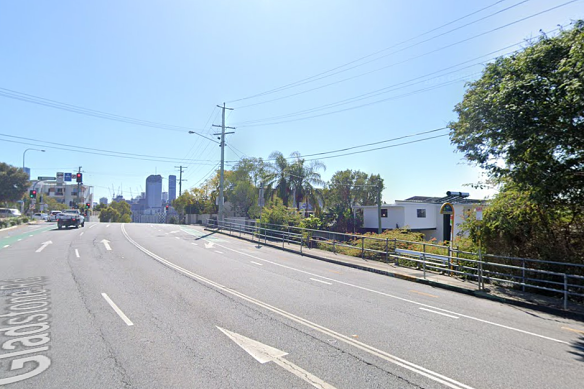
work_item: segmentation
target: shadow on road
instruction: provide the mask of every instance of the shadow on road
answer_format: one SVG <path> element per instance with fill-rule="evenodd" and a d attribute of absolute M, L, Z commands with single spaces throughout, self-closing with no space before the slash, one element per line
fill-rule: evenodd
<path fill-rule="evenodd" d="M 571 345 L 570 346 L 574 349 L 571 351 L 569 351 L 569 353 L 574 355 L 578 361 L 583 362 L 584 362 L 584 336 L 579 336 L 581 337 L 577 340 L 571 343 Z"/>
<path fill-rule="evenodd" d="M 195 240 L 198 240 L 206 238 L 215 234 L 217 233 L 215 232 L 211 232 L 207 234 L 199 237 L 195 238 Z"/>

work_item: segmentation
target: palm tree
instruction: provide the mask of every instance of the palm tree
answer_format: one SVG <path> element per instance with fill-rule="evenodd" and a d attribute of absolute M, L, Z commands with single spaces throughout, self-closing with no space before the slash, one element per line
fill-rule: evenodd
<path fill-rule="evenodd" d="M 265 179 L 266 180 L 265 184 L 267 197 L 273 198 L 276 193 L 282 200 L 284 205 L 287 206 L 290 194 L 290 178 L 289 174 L 290 164 L 280 151 L 274 151 L 269 155 L 269 159 L 274 161 L 267 165 L 267 173 Z"/>
<path fill-rule="evenodd" d="M 326 170 L 326 166 L 322 162 L 315 160 L 308 162 L 302 158 L 298 152 L 293 152 L 290 157 L 297 159 L 289 167 L 291 186 L 294 191 L 296 207 L 299 211 L 301 199 L 307 203 L 305 209 L 305 216 L 307 215 L 309 202 L 318 206 L 318 202 L 319 198 L 322 198 L 322 191 L 314 187 L 314 185 L 322 186 L 326 183 L 322 180 L 319 170 Z"/>

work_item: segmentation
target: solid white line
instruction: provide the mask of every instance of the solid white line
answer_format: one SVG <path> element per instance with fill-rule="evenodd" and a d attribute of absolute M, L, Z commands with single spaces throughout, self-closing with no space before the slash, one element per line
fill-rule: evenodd
<path fill-rule="evenodd" d="M 22 241 L 22 238 L 21 238 L 16 241 Z"/>
<path fill-rule="evenodd" d="M 106 293 L 102 293 L 102 296 L 120 317 L 128 326 L 132 326 L 133 324 L 130 320 L 121 310 L 109 297 Z"/>
<path fill-rule="evenodd" d="M 415 301 L 372 289 L 349 283 L 316 274 L 277 263 L 272 261 L 266 260 L 250 254 L 233 249 L 223 245 L 218 244 L 217 246 L 258 260 L 267 263 L 301 273 L 322 278 L 337 283 L 384 296 L 402 301 L 452 314 L 472 320 L 525 334 L 560 343 L 569 345 L 570 343 L 565 341 L 516 328 L 467 315 L 451 311 Z"/>
<path fill-rule="evenodd" d="M 75 249 L 75 254 L 77 258 L 81 258 L 80 257 L 78 249 Z"/>
<path fill-rule="evenodd" d="M 418 309 L 430 312 L 441 315 L 456 319 L 459 319 L 459 317 L 436 311 L 421 307 Z"/>
<path fill-rule="evenodd" d="M 321 280 L 313 278 L 310 278 L 310 280 L 311 280 L 325 284 L 330 285 L 331 285 L 333 284 L 322 280 Z"/>
<path fill-rule="evenodd" d="M 214 250 L 216 253 L 223 254 L 223 252 L 216 250 Z"/>
<path fill-rule="evenodd" d="M 5 245 L 2 247 L 6 248 L 10 246 L 11 245 Z"/>
<path fill-rule="evenodd" d="M 96 224 L 92 224 L 94 225 L 89 226 L 89 230 L 90 229 L 94 227 L 98 225 Z"/>
<path fill-rule="evenodd" d="M 251 261 L 250 262 L 252 263 L 259 266 L 263 266 L 263 264 L 257 262 Z"/>
<path fill-rule="evenodd" d="M 472 389 L 472 387 L 459 382 L 453 379 L 403 359 L 339 333 L 325 327 L 266 303 L 227 287 L 183 268 L 165 259 L 150 251 L 133 240 L 127 233 L 122 223 L 121 229 L 123 234 L 127 240 L 137 248 L 152 258 L 168 267 L 178 271 L 193 279 L 200 281 L 216 288 L 228 294 L 230 294 L 300 324 L 359 349 L 377 357 L 435 381 L 453 389 Z"/>

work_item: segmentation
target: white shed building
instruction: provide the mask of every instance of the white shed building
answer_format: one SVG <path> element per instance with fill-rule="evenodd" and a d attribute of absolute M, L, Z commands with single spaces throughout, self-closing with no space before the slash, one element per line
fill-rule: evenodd
<path fill-rule="evenodd" d="M 471 199 L 458 196 L 435 197 L 415 196 L 404 200 L 398 200 L 393 204 L 381 204 L 381 226 L 382 230 L 401 228 L 407 228 L 414 231 L 423 233 L 428 241 L 433 238 L 439 241 L 450 240 L 450 215 L 440 214 L 440 207 L 447 202 L 452 203 L 454 210 L 454 237 L 461 234 L 460 226 L 469 212 L 485 202 L 481 200 Z M 356 209 L 362 209 L 364 222 L 363 229 L 367 231 L 378 231 L 378 206 L 357 206 Z"/>

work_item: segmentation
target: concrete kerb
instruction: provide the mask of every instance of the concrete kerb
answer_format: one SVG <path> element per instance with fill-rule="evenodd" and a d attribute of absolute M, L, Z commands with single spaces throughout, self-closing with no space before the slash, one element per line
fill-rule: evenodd
<path fill-rule="evenodd" d="M 412 282 L 414 282 L 434 287 L 468 295 L 501 303 L 534 310 L 554 315 L 577 320 L 584 320 L 584 312 L 578 312 L 571 310 L 567 311 L 563 309 L 534 303 L 527 301 L 489 294 L 489 289 L 479 291 L 479 290 L 472 289 L 422 278 L 411 275 L 389 270 L 383 270 L 371 267 L 317 255 L 306 251 L 301 252 L 283 247 L 279 245 L 273 244 L 268 241 L 267 243 L 263 242 L 261 244 L 291 253 L 299 254 L 303 256 L 360 270 L 367 271 Z M 217 232 L 229 236 L 255 243 L 258 241 L 246 237 L 229 234 L 219 229 L 218 230 L 205 228 L 205 230 Z"/>

